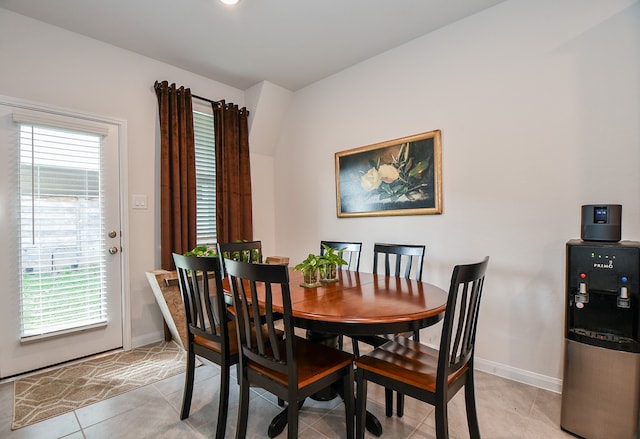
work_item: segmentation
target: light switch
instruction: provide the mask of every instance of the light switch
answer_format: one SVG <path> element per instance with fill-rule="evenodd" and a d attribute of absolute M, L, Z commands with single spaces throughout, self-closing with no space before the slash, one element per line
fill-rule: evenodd
<path fill-rule="evenodd" d="M 135 209 L 147 209 L 147 195 L 136 194 L 132 194 L 132 208 Z"/>

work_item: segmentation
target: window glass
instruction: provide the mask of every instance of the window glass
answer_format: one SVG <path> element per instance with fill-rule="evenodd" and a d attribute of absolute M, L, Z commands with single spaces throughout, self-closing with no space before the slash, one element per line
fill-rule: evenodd
<path fill-rule="evenodd" d="M 104 323 L 107 321 L 105 259 L 102 249 L 103 241 L 101 166 L 102 135 L 60 128 L 21 123 L 19 127 L 20 159 L 20 172 L 19 183 L 20 209 L 21 337 L 28 337 Z"/>
<path fill-rule="evenodd" d="M 197 229 L 197 245 L 215 244 L 217 240 L 216 233 L 216 173 L 215 154 L 214 121 L 212 114 L 194 110 L 194 128 L 196 163 Z"/>

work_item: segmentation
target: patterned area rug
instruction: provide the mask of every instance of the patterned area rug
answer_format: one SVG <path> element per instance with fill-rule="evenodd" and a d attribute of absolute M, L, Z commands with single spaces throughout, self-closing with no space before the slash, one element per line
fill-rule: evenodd
<path fill-rule="evenodd" d="M 183 372 L 186 366 L 186 352 L 173 342 L 163 342 L 127 351 L 118 352 L 16 380 L 14 384 L 14 414 L 12 426 L 14 430 L 106 399 Z"/>

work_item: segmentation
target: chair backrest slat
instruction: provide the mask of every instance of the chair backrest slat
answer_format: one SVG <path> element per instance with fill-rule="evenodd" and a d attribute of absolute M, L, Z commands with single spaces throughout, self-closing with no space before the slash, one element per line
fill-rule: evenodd
<path fill-rule="evenodd" d="M 232 260 L 257 263 L 262 263 L 263 258 L 261 241 L 237 241 L 239 242 L 222 243 L 218 243 L 218 249 L 223 258 L 234 259 Z"/>
<path fill-rule="evenodd" d="M 441 337 L 440 354 L 438 368 L 438 385 L 444 385 L 448 376 L 466 366 L 473 355 L 480 303 L 486 270 L 488 265 L 489 258 L 487 257 L 481 262 L 474 264 L 456 266 L 453 271 Z"/>
<path fill-rule="evenodd" d="M 287 267 L 282 265 L 259 264 L 232 260 L 225 257 L 224 262 L 225 270 L 229 279 L 238 320 L 240 321 L 239 333 L 242 355 L 248 359 L 267 368 L 288 374 L 295 373 L 295 345 L 293 341 L 295 336 L 291 314 L 291 302 L 289 286 L 289 276 Z M 276 325 L 278 321 L 282 321 L 284 332 L 284 345 Z M 274 302 L 282 302 L 284 313 L 274 310 Z M 249 321 L 253 323 L 250 326 L 244 323 Z"/>
<path fill-rule="evenodd" d="M 237 301 L 233 300 L 233 304 L 236 316 L 238 332 L 242 338 L 244 334 L 250 334 L 252 327 L 255 323 L 251 317 L 259 317 L 259 315 L 254 315 L 252 305 L 248 300 L 239 300 Z M 248 286 L 241 282 L 238 287 L 241 291 L 240 297 L 244 297 L 251 296 L 244 290 Z M 249 337 L 249 342 L 252 349 L 254 348 L 252 344 L 253 340 Z M 233 290 L 234 286 L 232 281 L 230 281 L 232 292 L 232 298 L 233 296 Z"/>
<path fill-rule="evenodd" d="M 409 278 L 415 265 L 415 279 L 421 282 L 426 246 L 421 245 L 388 244 L 382 243 L 374 243 L 374 250 L 373 272 L 378 274 L 378 259 L 382 254 L 384 257 L 384 275 Z M 393 260 L 394 271 L 391 270 L 391 264 Z"/>
<path fill-rule="evenodd" d="M 469 333 L 470 322 L 468 320 L 469 314 L 467 314 L 467 309 L 469 286 L 467 283 L 460 286 L 459 291 L 458 311 L 457 321 L 454 321 L 454 326 L 453 331 L 455 331 L 455 336 L 452 337 L 453 339 L 450 350 L 451 354 L 450 363 L 452 366 L 460 359 L 459 356 L 464 353 L 467 346 L 464 345 L 464 340 L 468 341 L 467 337 Z"/>
<path fill-rule="evenodd" d="M 252 309 L 250 315 L 246 316 L 247 320 L 252 319 L 252 327 L 256 329 L 257 332 L 262 331 L 262 320 L 264 317 L 259 306 L 257 299 L 256 282 L 250 282 L 248 286 L 249 290 L 249 294 L 242 297 L 243 301 L 247 302 L 247 297 L 250 298 L 249 302 Z M 267 351 L 267 347 L 264 336 L 256 337 L 255 340 L 255 346 L 253 343 L 254 339 L 249 336 L 247 338 L 247 345 L 252 349 L 256 349 L 262 356 Z M 251 333 L 247 331 L 248 336 Z M 266 296 L 269 297 L 268 291 Z M 266 314 L 268 319 L 268 311 Z"/>
<path fill-rule="evenodd" d="M 359 271 L 359 267 L 362 244 L 361 242 L 332 241 L 322 240 L 320 243 L 320 255 L 324 255 L 325 251 L 324 245 L 330 248 L 334 248 L 338 250 L 343 250 L 342 257 L 349 263 L 341 268 L 345 268 L 350 271 Z"/>
<path fill-rule="evenodd" d="M 227 325 L 229 318 L 225 306 L 220 263 L 217 257 L 186 256 L 174 253 L 173 255 L 183 302 L 185 306 L 185 315 L 189 332 L 220 343 L 228 340 Z"/>
<path fill-rule="evenodd" d="M 269 328 L 275 328 L 275 324 L 276 320 L 274 317 L 273 309 L 273 295 L 272 286 L 269 282 L 265 286 L 267 290 L 266 301 L 265 308 L 271 311 L 266 313 L 266 326 Z M 269 338 L 269 342 L 270 346 L 277 346 L 279 341 L 275 331 L 270 329 L 267 332 Z M 274 350 L 274 356 L 277 361 L 282 361 L 279 350 Z"/>

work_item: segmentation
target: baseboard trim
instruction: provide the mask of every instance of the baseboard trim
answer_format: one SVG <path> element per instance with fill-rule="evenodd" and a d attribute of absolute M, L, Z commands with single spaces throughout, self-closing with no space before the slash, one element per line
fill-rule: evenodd
<path fill-rule="evenodd" d="M 483 359 L 476 356 L 474 360 L 475 369 L 479 371 L 487 373 L 511 380 L 519 382 L 539 388 L 557 393 L 561 393 L 562 389 L 562 380 L 522 369 Z M 163 333 L 153 333 L 140 337 L 134 337 L 132 341 L 133 347 L 140 347 L 163 340 Z M 439 347 L 433 346 L 437 349 Z"/>
<path fill-rule="evenodd" d="M 144 346 L 158 342 L 164 339 L 164 332 L 158 332 L 156 333 L 152 333 L 141 336 L 132 337 L 132 348 L 135 348 Z"/>
<path fill-rule="evenodd" d="M 482 359 L 477 357 L 474 360 L 474 365 L 476 370 L 484 372 L 529 385 L 557 393 L 561 393 L 562 389 L 562 380 L 555 378 L 539 374 L 529 371 Z"/>

